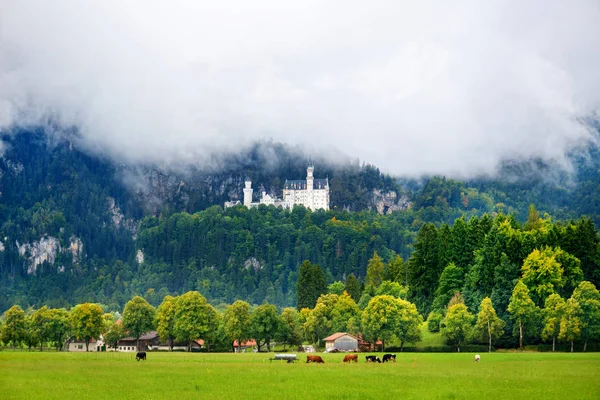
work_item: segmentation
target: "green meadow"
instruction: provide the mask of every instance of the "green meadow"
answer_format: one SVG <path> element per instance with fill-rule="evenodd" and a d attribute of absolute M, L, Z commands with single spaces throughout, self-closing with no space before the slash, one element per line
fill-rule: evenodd
<path fill-rule="evenodd" d="M 341 362 L 344 354 L 321 354 L 326 364 L 305 364 L 305 355 L 298 354 L 301 361 L 293 364 L 266 360 L 274 354 L 148 353 L 148 360 L 137 362 L 132 353 L 74 353 L 2 351 L 0 355 L 0 399 L 226 399 L 390 399 L 600 399 L 600 353 L 483 353 L 479 363 L 473 362 L 474 353 L 397 353 L 397 363 L 375 364 L 364 362 L 364 354 L 359 354 L 359 364 L 345 364 Z"/>

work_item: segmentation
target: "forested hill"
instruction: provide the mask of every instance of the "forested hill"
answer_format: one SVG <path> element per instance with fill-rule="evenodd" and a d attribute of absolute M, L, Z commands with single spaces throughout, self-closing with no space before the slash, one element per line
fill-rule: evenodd
<path fill-rule="evenodd" d="M 598 149 L 590 149 L 590 157 L 575 160 L 575 175 L 557 174 L 549 181 L 548 166 L 541 163 L 506 164 L 498 178 L 463 182 L 436 176 L 417 180 L 395 179 L 380 172 L 377 167 L 352 161 L 342 165 L 314 159 L 316 176 L 330 178 L 332 211 L 312 213 L 300 207 L 291 212 L 271 208 L 222 210 L 223 201 L 239 199 L 245 177 L 251 178 L 257 193 L 263 189 L 279 197 L 285 179 L 303 179 L 308 158 L 295 155 L 296 151 L 278 143 L 260 143 L 244 154 L 230 155 L 210 171 L 191 166 L 170 171 L 150 165 L 121 165 L 78 149 L 76 138 L 48 136 L 41 130 L 1 136 L 3 153 L 0 163 L 0 291 L 0 310 L 17 303 L 23 306 L 45 304 L 59 306 L 96 300 L 120 309 L 124 302 L 139 292 L 155 303 L 166 295 L 196 288 L 214 302 L 242 298 L 258 304 L 266 300 L 282 305 L 294 305 L 297 268 L 304 258 L 323 265 L 330 281 L 342 279 L 352 273 L 363 279 L 367 263 L 375 250 L 387 260 L 399 253 L 406 261 L 412 253 L 416 236 L 425 223 L 452 223 L 463 215 L 468 222 L 475 215 L 515 214 L 515 224 L 526 220 L 530 203 L 557 219 L 575 219 L 584 214 L 600 224 L 600 160 Z"/>

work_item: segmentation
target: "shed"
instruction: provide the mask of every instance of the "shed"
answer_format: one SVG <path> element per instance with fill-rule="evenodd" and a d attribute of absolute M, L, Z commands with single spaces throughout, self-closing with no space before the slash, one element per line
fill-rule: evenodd
<path fill-rule="evenodd" d="M 344 351 L 354 351 L 358 350 L 359 346 L 359 339 L 354 336 L 344 332 L 339 332 L 323 339 L 325 342 L 326 347 L 326 351 L 330 351 L 332 349 L 338 349 Z"/>

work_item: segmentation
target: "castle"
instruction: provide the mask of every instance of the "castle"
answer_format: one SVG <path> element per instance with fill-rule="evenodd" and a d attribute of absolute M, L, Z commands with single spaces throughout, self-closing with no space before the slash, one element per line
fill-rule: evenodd
<path fill-rule="evenodd" d="M 249 208 L 256 207 L 262 204 L 291 209 L 295 205 L 301 205 L 314 211 L 320 209 L 329 210 L 329 204 L 330 200 L 329 193 L 329 184 L 328 179 L 313 179 L 314 166 L 312 164 L 307 167 L 307 175 L 306 180 L 286 180 L 283 191 L 283 199 L 278 199 L 271 196 L 263 191 L 259 202 L 252 202 L 252 198 L 253 192 L 251 180 L 245 180 L 245 186 L 243 190 L 243 205 Z M 225 202 L 225 208 L 241 204 L 238 200 L 237 202 Z"/>

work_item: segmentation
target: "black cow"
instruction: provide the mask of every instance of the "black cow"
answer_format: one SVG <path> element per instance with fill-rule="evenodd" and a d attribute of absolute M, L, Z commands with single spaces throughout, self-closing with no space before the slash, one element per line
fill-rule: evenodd
<path fill-rule="evenodd" d="M 371 356 L 366 356 L 366 362 L 374 362 L 381 363 L 381 361 L 379 357 L 374 355 L 369 355 Z"/>
<path fill-rule="evenodd" d="M 144 351 L 140 351 L 142 352 L 137 352 L 136 356 L 136 360 L 139 361 L 140 359 L 145 360 L 146 360 L 146 352 Z"/>
<path fill-rule="evenodd" d="M 391 361 L 396 362 L 396 354 L 385 354 L 383 357 L 382 363 L 383 362 L 387 362 L 391 360 Z"/>

